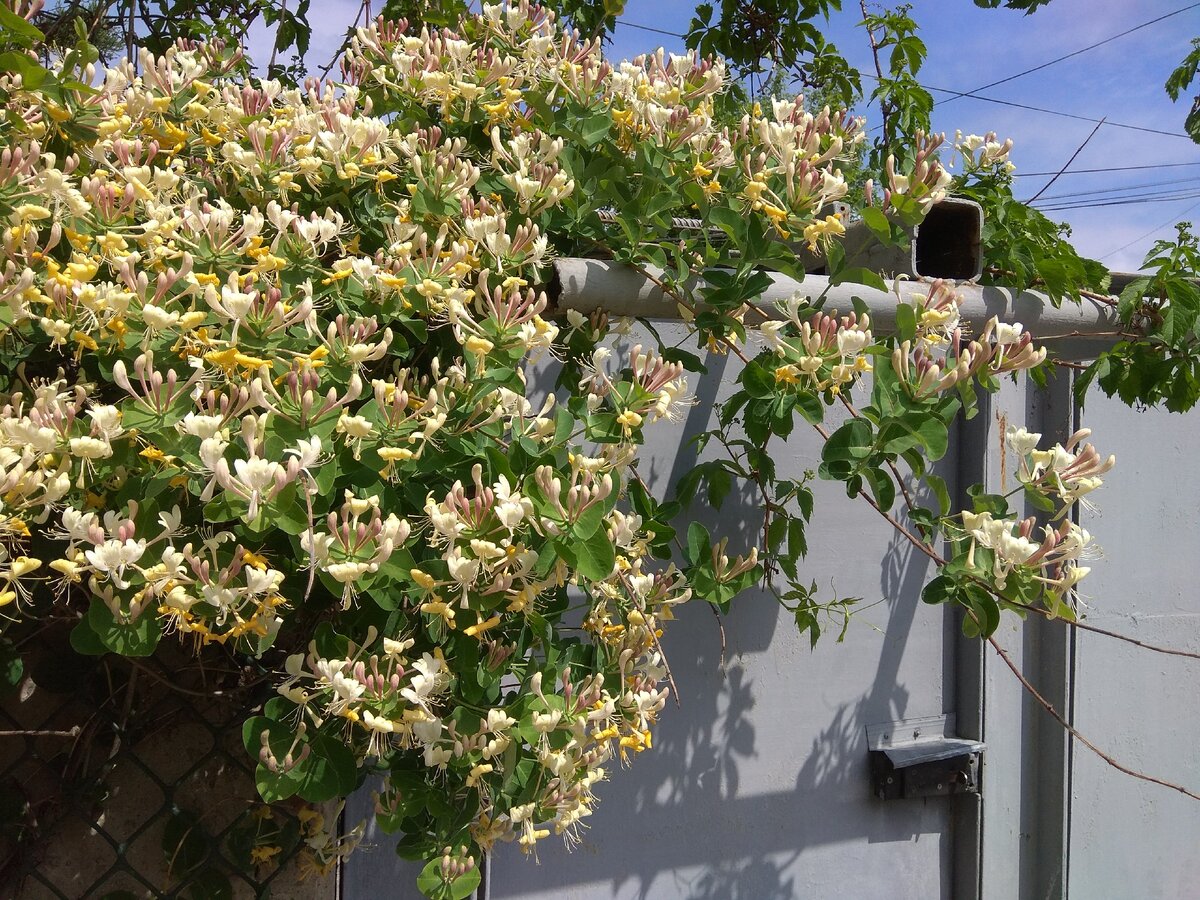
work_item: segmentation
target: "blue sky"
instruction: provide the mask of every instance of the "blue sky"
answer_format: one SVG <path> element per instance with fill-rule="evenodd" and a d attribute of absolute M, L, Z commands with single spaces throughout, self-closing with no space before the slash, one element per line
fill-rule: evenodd
<path fill-rule="evenodd" d="M 912 13 L 930 53 L 920 79 L 927 85 L 966 92 L 1068 53 L 1189 5 L 1189 0 L 1057 0 L 1030 16 L 1006 9 L 980 10 L 969 0 L 914 0 Z M 1153 240 L 1169 236 L 1180 219 L 1200 223 L 1200 147 L 1187 139 L 1105 125 L 1071 164 L 1071 170 L 1186 163 L 1164 168 L 1062 176 L 1043 196 L 1128 187 L 1189 198 L 1049 212 L 1050 217 L 1070 223 L 1078 250 L 1117 270 L 1136 270 Z M 991 98 L 1179 134 L 1191 100 L 1172 103 L 1163 91 L 1164 80 L 1189 50 L 1191 37 L 1200 36 L 1200 5 L 1089 52 L 981 93 Z M 981 133 L 991 130 L 1014 140 L 1017 173 L 1056 172 L 1092 131 L 1095 124 L 962 97 L 947 103 L 948 94 L 935 94 L 934 129 Z M 310 17 L 316 30 L 309 65 L 319 69 L 337 47 L 360 5 L 359 0 L 314 0 Z M 620 21 L 683 34 L 696 4 L 688 0 L 629 0 Z M 826 35 L 862 71 L 873 70 L 857 0 L 844 0 L 845 9 L 830 20 Z M 609 56 L 627 58 L 660 46 L 681 51 L 683 40 L 622 24 L 615 32 Z M 1033 196 L 1050 178 L 1029 175 L 1017 179 L 1018 197 Z M 253 58 L 265 59 L 266 34 L 254 29 L 249 42 Z M 877 108 L 863 108 L 869 126 L 878 121 Z M 1117 195 L 1093 194 L 1088 200 L 1110 199 Z"/>

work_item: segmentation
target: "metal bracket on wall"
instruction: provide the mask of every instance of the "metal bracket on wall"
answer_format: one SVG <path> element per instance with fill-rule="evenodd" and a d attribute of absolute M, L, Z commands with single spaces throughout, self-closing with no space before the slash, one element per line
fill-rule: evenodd
<path fill-rule="evenodd" d="M 985 746 L 983 742 L 959 738 L 954 733 L 954 715 L 948 715 L 905 720 L 868 726 L 867 734 L 871 768 L 871 787 L 873 796 L 881 800 L 923 798 L 955 794 L 979 792 L 979 763 Z"/>

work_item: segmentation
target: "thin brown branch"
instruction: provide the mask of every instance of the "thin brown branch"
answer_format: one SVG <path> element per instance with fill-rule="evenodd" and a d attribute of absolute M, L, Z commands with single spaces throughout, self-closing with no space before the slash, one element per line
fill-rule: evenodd
<path fill-rule="evenodd" d="M 880 84 L 884 83 L 884 77 L 880 57 L 878 44 L 873 26 L 866 29 L 870 44 L 877 76 Z M 885 98 L 881 96 L 880 104 L 882 119 L 881 123 L 885 142 L 888 134 L 889 108 Z M 864 20 L 869 18 L 865 0 L 860 0 L 860 7 Z"/>
<path fill-rule="evenodd" d="M 368 16 L 364 24 L 370 24 L 370 11 L 369 0 L 363 0 L 349 29 L 342 43 L 332 56 L 326 66 L 322 68 L 319 77 L 320 82 L 325 79 L 349 46 L 353 34 L 365 12 Z"/>
<path fill-rule="evenodd" d="M 279 48 L 279 35 L 278 29 L 269 59 L 266 73 L 268 78 L 271 77 L 271 73 L 275 65 L 276 60 Z M 283 0 L 281 7 L 282 12 L 287 14 L 288 8 L 288 0 Z"/>
<path fill-rule="evenodd" d="M 1013 603 L 1009 601 L 1004 601 L 1024 611 L 1036 613 L 1050 621 L 1058 621 L 1067 626 L 1097 634 L 1113 639 L 1125 642 L 1156 653 L 1200 660 L 1200 653 L 1154 644 L 1123 634 L 1106 629 L 1077 620 L 1072 620 L 1053 615 L 1049 610 L 1030 605 Z M 986 583 L 979 581 L 983 586 L 987 587 Z"/>
<path fill-rule="evenodd" d="M 0 730 L 0 738 L 11 737 L 50 737 L 77 738 L 81 733 L 81 727 L 75 726 L 68 730 Z"/>
<path fill-rule="evenodd" d="M 1099 748 L 1081 733 L 1055 709 L 1053 705 L 1040 693 L 1013 662 L 1008 654 L 993 637 L 987 637 L 988 641 L 999 656 L 1025 689 L 1067 732 L 1111 767 L 1133 778 L 1162 786 L 1177 791 L 1193 800 L 1200 800 L 1200 795 L 1176 783 L 1130 768 Z"/>
<path fill-rule="evenodd" d="M 1114 308 L 1118 306 L 1118 301 L 1111 296 L 1081 288 L 1077 290 L 1080 295 L 1105 304 Z"/>
<path fill-rule="evenodd" d="M 1109 331 L 1080 331 L 1078 330 L 1049 335 L 1039 336 L 1038 341 L 1047 341 L 1072 338 L 1121 337 L 1134 338 L 1140 337 L 1135 333 L 1117 329 Z"/>
<path fill-rule="evenodd" d="M 126 45 L 127 59 L 136 69 L 138 62 L 134 54 L 136 5 L 135 0 L 129 0 L 128 22 L 126 36 Z"/>
<path fill-rule="evenodd" d="M 694 317 L 697 308 L 680 294 L 654 275 L 644 267 L 634 263 L 630 263 L 631 267 L 648 279 L 665 294 L 673 299 Z M 744 363 L 748 364 L 749 360 L 739 347 L 726 337 L 718 339 Z"/>
<path fill-rule="evenodd" d="M 210 699 L 214 697 L 222 696 L 227 692 L 219 689 L 215 690 L 201 691 L 186 688 L 162 676 L 151 668 L 128 656 L 126 660 L 131 666 L 147 675 L 157 682 L 165 686 L 174 692 L 180 693 L 201 698 Z"/>

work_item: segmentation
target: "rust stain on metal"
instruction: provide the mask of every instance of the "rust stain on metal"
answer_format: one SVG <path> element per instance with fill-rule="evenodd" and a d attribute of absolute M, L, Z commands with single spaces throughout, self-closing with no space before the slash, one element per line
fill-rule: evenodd
<path fill-rule="evenodd" d="M 1007 490 L 1007 440 L 1006 436 L 1007 428 L 1007 417 L 1005 412 L 1001 411 L 996 414 L 999 435 L 1000 453 L 1000 492 L 1004 494 Z"/>

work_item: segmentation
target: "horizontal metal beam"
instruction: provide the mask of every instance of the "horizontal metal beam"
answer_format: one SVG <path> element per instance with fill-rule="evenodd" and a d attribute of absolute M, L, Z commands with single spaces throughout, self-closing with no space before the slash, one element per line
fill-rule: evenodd
<path fill-rule="evenodd" d="M 1102 302 L 1086 298 L 1080 303 L 1066 302 L 1057 307 L 1042 293 L 962 283 L 956 287 L 966 297 L 960 311 L 964 323 L 976 333 L 994 316 L 1004 323 L 1019 323 L 1039 341 L 1054 341 L 1058 355 L 1086 357 L 1119 339 L 1120 324 L 1115 308 Z M 680 319 L 678 303 L 664 293 L 654 279 L 633 268 L 608 260 L 562 258 L 555 261 L 556 272 L 554 308 L 561 313 L 571 309 L 586 314 L 599 309 L 611 314 L 656 319 Z M 897 294 L 858 284 L 831 285 L 828 277 L 808 274 L 802 282 L 771 272 L 771 282 L 756 303 L 770 314 L 777 314 L 776 305 L 798 293 L 811 299 L 825 293 L 824 310 L 851 311 L 855 297 L 866 303 L 875 333 L 887 334 L 895 331 Z M 901 282 L 901 296 L 920 289 L 920 282 Z M 703 289 L 703 280 L 696 278 L 692 290 Z"/>

